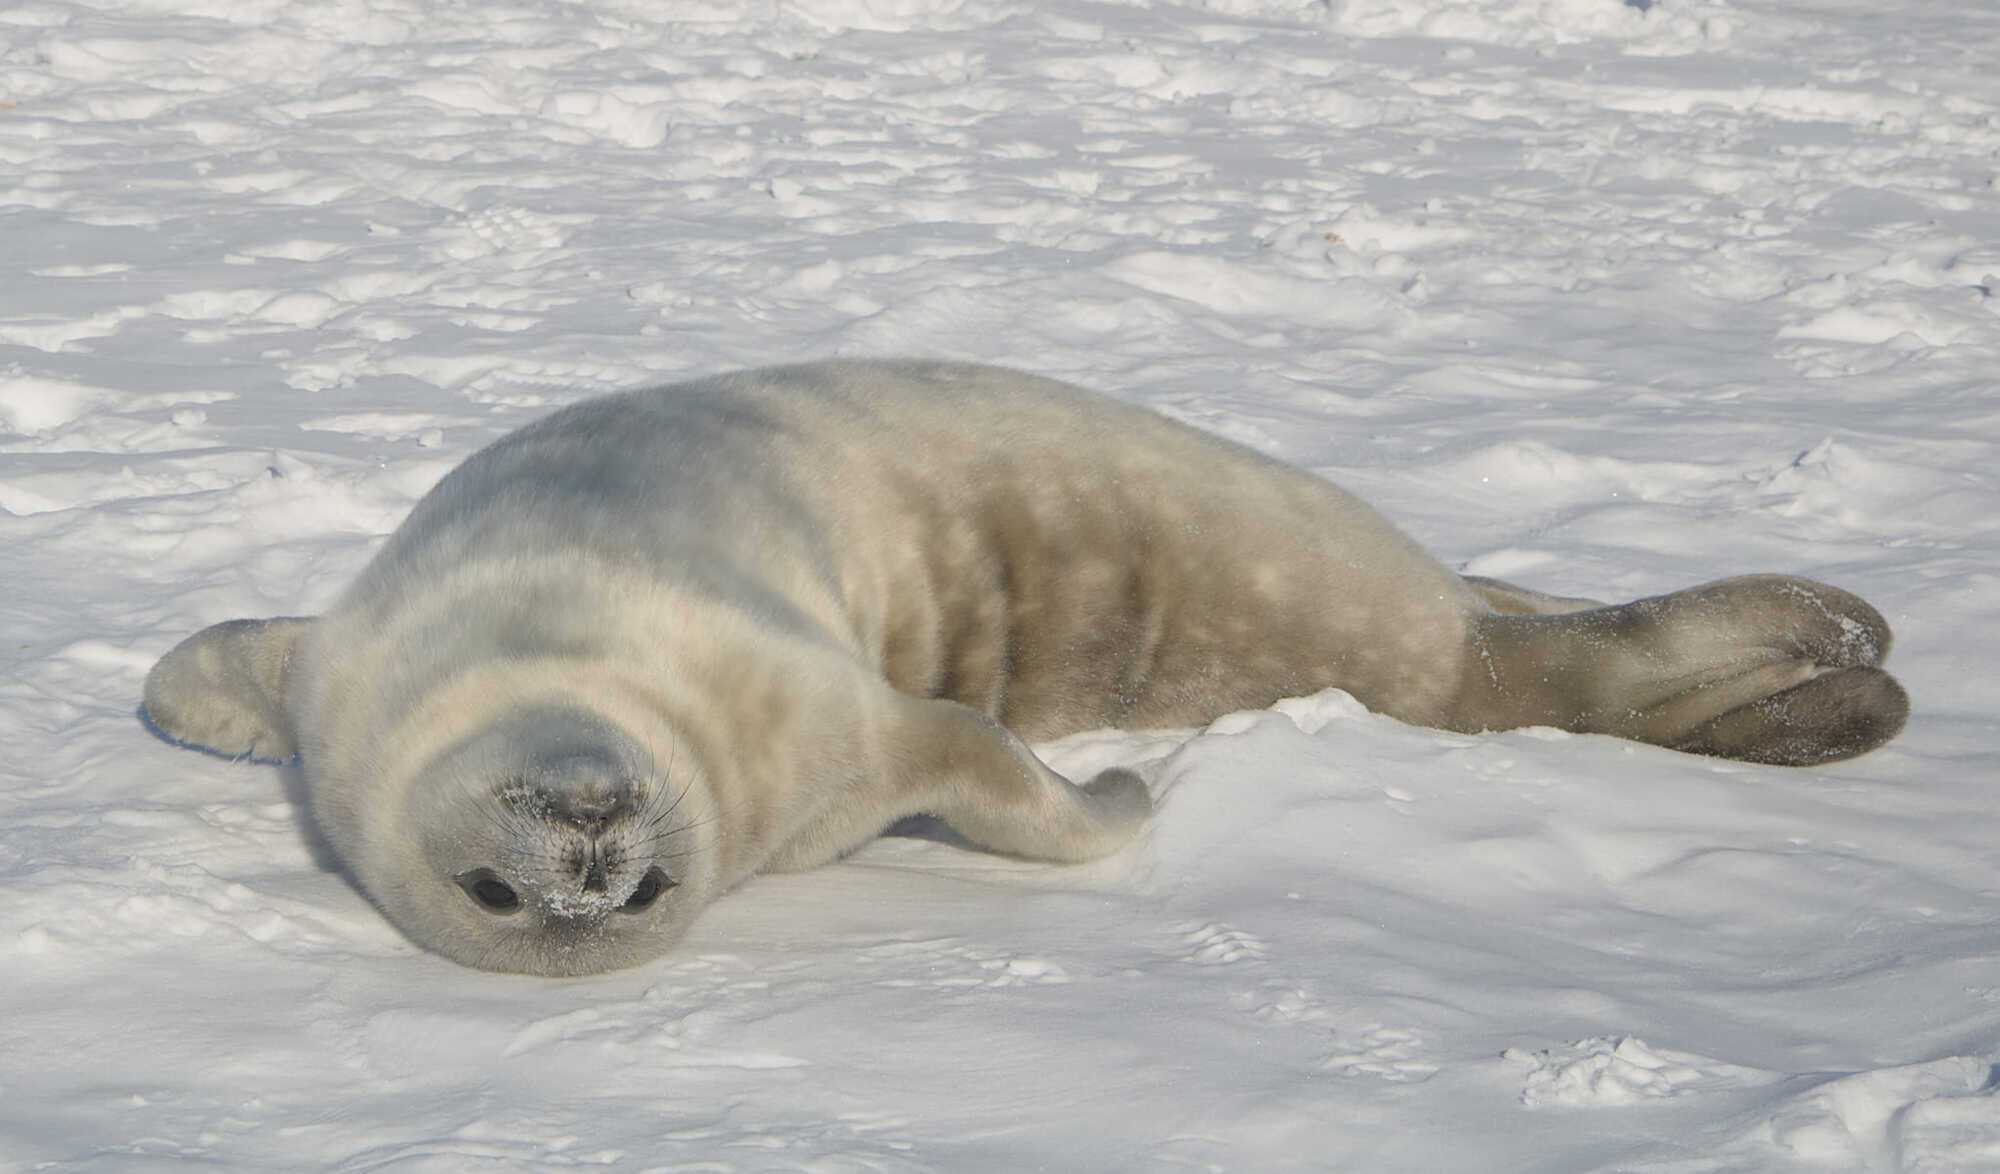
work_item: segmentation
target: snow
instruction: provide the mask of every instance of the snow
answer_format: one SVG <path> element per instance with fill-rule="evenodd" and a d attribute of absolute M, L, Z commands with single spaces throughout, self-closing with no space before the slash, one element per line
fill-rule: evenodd
<path fill-rule="evenodd" d="M 2000 72 L 2000 8 L 1900 0 L 829 0 L 458 4 L 438 0 L 16 0 L 0 12 L 0 1169 L 689 1170 L 1989 1171 L 2000 1168 L 2000 491 Z M 1142 845 L 1100 864 L 1056 869 L 967 852 L 915 828 L 818 872 L 759 879 L 713 907 L 678 953 L 635 971 L 565 982 L 474 973 L 415 950 L 340 877 L 303 823 L 295 772 L 187 754 L 148 735 L 134 711 L 151 660 L 206 622 L 323 607 L 428 486 L 481 443 L 589 393 L 778 360 L 902 353 L 1009 362 L 1102 388 L 1323 473 L 1376 502 L 1452 564 L 1563 594 L 1622 599 L 1754 569 L 1824 577 L 1873 600 L 1895 624 L 1914 718 L 1890 748 L 1822 770 L 1750 767 L 1540 729 L 1473 738 L 1397 725 L 1330 693 L 1190 731 L 1088 734 L 1042 749 L 1060 771 L 1139 765 L 1160 807 Z"/>

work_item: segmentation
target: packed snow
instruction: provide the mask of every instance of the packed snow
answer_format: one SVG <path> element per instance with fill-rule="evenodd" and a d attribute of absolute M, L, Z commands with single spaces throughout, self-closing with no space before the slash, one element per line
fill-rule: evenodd
<path fill-rule="evenodd" d="M 1994 1171 L 2000 1158 L 2000 110 L 2000 7 L 1870 0 L 10 0 L 0 16 L 0 1169 L 756 1171 Z M 1066 774 L 1137 765 L 1159 805 L 1144 841 L 1109 861 L 1065 869 L 976 854 L 914 827 L 821 871 L 755 880 L 711 909 L 675 954 L 632 971 L 563 982 L 472 972 L 415 949 L 346 882 L 306 825 L 295 771 L 186 753 L 148 734 L 135 709 L 150 662 L 205 623 L 324 607 L 432 482 L 494 436 L 590 393 L 774 361 L 896 353 L 1009 363 L 1097 387 L 1322 473 L 1373 501 L 1454 566 L 1559 593 L 1625 599 L 1749 570 L 1799 572 L 1858 591 L 1891 618 L 1914 717 L 1888 749 L 1819 770 L 1748 766 L 1541 729 L 1473 737 L 1402 726 L 1331 692 L 1184 731 L 1087 734 L 1041 749 Z"/>

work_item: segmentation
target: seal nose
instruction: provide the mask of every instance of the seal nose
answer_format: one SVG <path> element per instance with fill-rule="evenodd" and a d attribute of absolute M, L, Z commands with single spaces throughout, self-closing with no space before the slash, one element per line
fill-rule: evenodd
<path fill-rule="evenodd" d="M 608 882 L 607 873 L 601 855 L 593 852 L 588 862 L 582 888 L 587 892 L 604 893 L 608 891 Z"/>
<path fill-rule="evenodd" d="M 630 787 L 623 783 L 602 785 L 574 785 L 553 789 L 549 796 L 548 812 L 551 819 L 573 825 L 594 837 L 600 834 L 613 822 L 630 810 L 632 804 Z"/>
<path fill-rule="evenodd" d="M 572 825 L 595 837 L 633 805 L 632 783 L 615 758 L 595 751 L 570 749 L 566 752 L 545 753 L 534 769 L 535 785 L 544 798 L 543 816 L 552 822 Z"/>

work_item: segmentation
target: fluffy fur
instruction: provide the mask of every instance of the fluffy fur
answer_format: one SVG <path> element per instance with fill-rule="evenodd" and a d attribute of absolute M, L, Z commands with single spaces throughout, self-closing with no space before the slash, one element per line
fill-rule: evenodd
<path fill-rule="evenodd" d="M 301 758 L 314 816 L 363 889 L 416 941 L 470 966 L 558 975 L 616 968 L 661 954 L 709 901 L 753 873 L 825 863 L 910 814 L 934 814 L 976 845 L 1038 859 L 1078 862 L 1117 850 L 1150 811 L 1144 785 L 1121 770 L 1076 786 L 1051 773 L 1024 744 L 1091 727 L 1177 727 L 1335 685 L 1398 719 L 1467 732 L 1542 723 L 1768 763 L 1810 764 L 1862 753 L 1897 733 L 1908 703 L 1880 664 L 1890 645 L 1887 624 L 1854 595 L 1796 578 L 1755 575 L 1613 607 L 1453 574 L 1352 495 L 1234 444 L 1070 386 L 1004 369 L 914 362 L 834 362 L 741 373 L 583 402 L 506 437 L 466 461 L 426 496 L 344 596 L 319 620 L 230 621 L 193 636 L 163 658 L 146 682 L 146 713 L 170 738 L 227 754 Z"/>

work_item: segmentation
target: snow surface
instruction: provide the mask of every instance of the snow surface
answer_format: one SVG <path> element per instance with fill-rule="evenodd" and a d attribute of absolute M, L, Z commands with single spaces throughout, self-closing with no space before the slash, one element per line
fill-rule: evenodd
<path fill-rule="evenodd" d="M 80 1169 L 1059 1171 L 2000 1171 L 2000 492 L 2000 7 L 1865 0 L 7 0 L 0 21 L 0 1167 Z M 1823 770 L 1765 769 L 1541 730 L 1472 738 L 1397 725 L 1331 693 L 1177 734 L 1087 734 L 1046 750 L 1059 770 L 1142 763 L 1160 810 L 1141 846 L 1088 868 L 1037 867 L 902 835 L 819 872 L 757 880 L 713 908 L 677 954 L 633 972 L 559 982 L 465 971 L 404 942 L 314 849 L 290 773 L 179 752 L 145 733 L 134 710 L 149 662 L 203 623 L 322 607 L 432 481 L 493 436 L 581 395 L 732 367 L 832 355 L 918 354 L 1010 362 L 1103 388 L 1322 472 L 1377 502 L 1453 564 L 1564 593 L 1623 599 L 1751 569 L 1808 573 L 1860 591 L 1892 618 L 1915 716 L 1889 749 Z"/>

